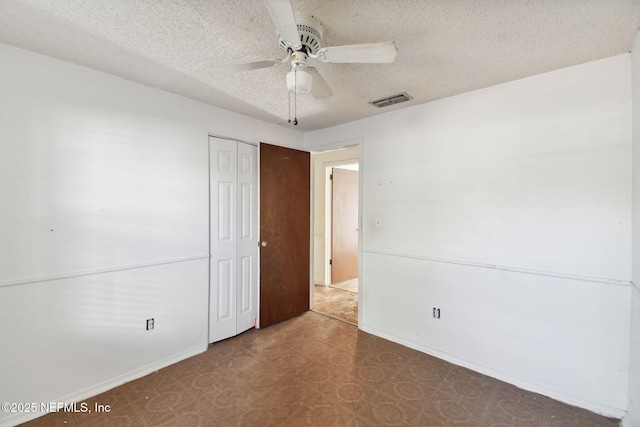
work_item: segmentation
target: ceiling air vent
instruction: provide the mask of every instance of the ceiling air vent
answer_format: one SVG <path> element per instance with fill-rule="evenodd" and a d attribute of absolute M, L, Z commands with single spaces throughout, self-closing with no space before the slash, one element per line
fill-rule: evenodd
<path fill-rule="evenodd" d="M 408 101 L 412 99 L 407 93 L 404 92 L 399 94 L 387 97 L 377 100 L 369 102 L 372 105 L 379 108 L 385 107 L 396 104 Z"/>

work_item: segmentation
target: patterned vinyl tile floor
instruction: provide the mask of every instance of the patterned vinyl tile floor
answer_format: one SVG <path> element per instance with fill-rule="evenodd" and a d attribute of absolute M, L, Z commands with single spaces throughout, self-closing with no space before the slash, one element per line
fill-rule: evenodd
<path fill-rule="evenodd" d="M 31 426 L 219 426 L 300 427 L 304 426 L 339 427 L 386 426 L 575 426 L 583 427 L 616 426 L 618 422 L 516 387 L 361 331 L 353 325 L 313 312 L 308 313 L 260 330 L 253 329 L 233 338 L 210 345 L 207 351 L 84 401 L 91 409 L 97 404 L 110 406 L 110 413 L 51 413 L 25 424 Z"/>

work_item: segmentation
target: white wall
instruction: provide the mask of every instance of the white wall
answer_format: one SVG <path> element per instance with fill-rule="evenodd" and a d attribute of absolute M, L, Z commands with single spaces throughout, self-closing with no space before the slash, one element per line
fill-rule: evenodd
<path fill-rule="evenodd" d="M 0 203 L 0 340 L 0 402 L 51 402 L 80 400 L 206 349 L 208 314 L 208 132 L 251 142 L 262 141 L 301 149 L 302 134 L 81 67 L 0 44 Z M 10 425 L 28 419 L 34 414 L 0 413 L 0 425 Z M 145 319 L 155 317 L 155 330 L 146 332 Z"/>
<path fill-rule="evenodd" d="M 363 168 L 363 284 L 361 328 L 552 397 L 606 414 L 621 417 L 626 407 L 629 354 L 629 306 L 631 263 L 631 170 L 630 166 L 631 132 L 630 55 L 622 55 L 393 112 L 372 118 L 306 134 L 305 145 L 310 150 L 333 142 L 362 137 L 361 163 Z M 443 318 L 434 320 L 431 307 L 440 307 Z M 373 227 L 378 217 L 383 227 Z"/>
<path fill-rule="evenodd" d="M 632 157 L 633 167 L 633 182 L 632 186 L 633 196 L 633 253 L 632 276 L 634 285 L 631 289 L 632 298 L 631 309 L 630 369 L 629 382 L 629 404 L 627 418 L 628 426 L 640 426 L 640 32 L 635 38 L 631 56 L 633 116 L 633 124 L 632 128 L 633 138 L 633 153 Z"/>

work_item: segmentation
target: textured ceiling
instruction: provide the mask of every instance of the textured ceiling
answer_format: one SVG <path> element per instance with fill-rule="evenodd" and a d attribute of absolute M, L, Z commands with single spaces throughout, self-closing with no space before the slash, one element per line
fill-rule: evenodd
<path fill-rule="evenodd" d="M 291 0 L 295 11 L 316 16 L 324 25 L 323 47 L 392 40 L 396 44 L 398 55 L 394 64 L 329 64 L 310 59 L 309 65 L 316 67 L 333 91 L 334 96 L 319 101 L 308 95 L 297 95 L 298 131 L 318 129 L 569 66 L 627 52 L 640 23 L 640 0 Z M 285 82 L 288 65 L 233 74 L 220 73 L 215 67 L 257 60 L 285 57 L 278 47 L 274 25 L 262 0 L 0 0 L 0 42 L 89 67 L 263 120 L 288 126 L 288 94 Z M 414 100 L 379 110 L 368 101 L 406 91 Z"/>

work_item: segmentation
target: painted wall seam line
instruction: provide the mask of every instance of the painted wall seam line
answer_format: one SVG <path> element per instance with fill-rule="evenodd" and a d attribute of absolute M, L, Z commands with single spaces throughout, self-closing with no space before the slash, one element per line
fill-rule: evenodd
<path fill-rule="evenodd" d="M 209 254 L 204 255 L 198 255 L 186 257 L 173 258 L 164 260 L 153 261 L 112 267 L 56 274 L 52 275 L 34 277 L 0 281 L 0 288 L 5 287 L 16 286 L 65 279 L 87 276 L 109 273 L 127 270 L 144 268 L 163 265 L 185 262 L 205 259 L 209 259 Z"/>
<path fill-rule="evenodd" d="M 633 286 L 638 289 L 632 281 L 616 279 L 595 277 L 579 275 L 568 273 L 553 272 L 492 264 L 481 263 L 477 262 L 432 257 L 420 255 L 368 249 L 363 249 L 363 253 L 367 253 L 430 261 L 442 263 L 461 265 L 473 267 L 506 271 L 524 274 L 529 274 L 557 278 L 590 282 L 629 287 Z"/>

